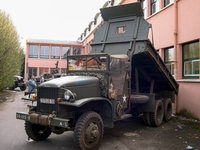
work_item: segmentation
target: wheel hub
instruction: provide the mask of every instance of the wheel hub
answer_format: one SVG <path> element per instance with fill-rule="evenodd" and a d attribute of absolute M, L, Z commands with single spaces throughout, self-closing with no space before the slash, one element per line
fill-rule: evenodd
<path fill-rule="evenodd" d="M 97 125 L 93 123 L 90 123 L 88 126 L 88 127 L 85 134 L 87 142 L 89 143 L 94 142 L 99 135 L 99 130 Z"/>

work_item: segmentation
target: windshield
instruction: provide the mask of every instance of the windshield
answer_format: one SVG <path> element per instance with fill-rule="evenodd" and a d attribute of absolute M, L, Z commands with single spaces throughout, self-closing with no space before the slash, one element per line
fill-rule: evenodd
<path fill-rule="evenodd" d="M 68 66 L 68 70 L 106 70 L 107 68 L 107 61 L 108 61 L 106 56 L 100 56 L 96 55 L 94 56 L 89 56 L 79 57 L 75 57 L 69 58 L 68 63 L 69 63 Z"/>
<path fill-rule="evenodd" d="M 115 74 L 124 74 L 125 72 L 124 68 L 125 66 L 125 62 L 126 62 L 128 58 L 126 54 L 126 56 L 124 55 L 111 55 L 110 64 L 110 71 Z"/>

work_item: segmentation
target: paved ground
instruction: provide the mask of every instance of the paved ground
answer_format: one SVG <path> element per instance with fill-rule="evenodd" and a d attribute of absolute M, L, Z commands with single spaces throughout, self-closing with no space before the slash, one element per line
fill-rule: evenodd
<path fill-rule="evenodd" d="M 174 116 L 172 120 L 166 123 L 159 127 L 150 127 L 143 124 L 142 118 L 140 115 L 139 117 L 131 118 L 121 121 L 116 122 L 114 128 L 110 129 L 105 129 L 104 137 L 98 150 L 185 150 L 187 146 L 191 146 L 195 150 L 200 150 L 200 132 L 193 127 L 200 127 L 200 123 L 197 121 L 191 119 L 181 118 Z M 19 99 L 23 95 L 23 91 L 16 90 L 7 95 L 4 93 L 0 93 L 0 108 L 1 119 L 0 126 L 7 127 L 0 131 L 0 150 L 2 147 L 2 143 L 4 149 L 12 149 L 16 148 L 25 150 L 26 149 L 32 150 L 39 149 L 49 149 L 47 150 L 60 149 L 75 150 L 73 142 L 73 132 L 67 132 L 61 135 L 52 134 L 47 140 L 39 142 L 34 142 L 28 143 L 24 141 L 28 138 L 27 137 L 24 131 L 24 125 L 23 121 L 15 119 L 15 111 L 23 111 L 27 109 L 25 103 Z M 12 134 L 4 134 L 9 132 L 13 127 L 13 123 L 19 130 L 12 130 Z M 9 115 L 5 114 L 7 110 L 12 113 Z M 3 116 L 7 115 L 7 119 Z M 12 140 L 11 144 L 8 140 Z M 3 102 L 7 105 L 2 105 Z"/>
<path fill-rule="evenodd" d="M 106 130 L 105 134 L 106 138 L 109 137 L 113 137 L 117 139 L 127 147 L 126 149 L 135 150 L 184 150 L 187 146 L 191 146 L 196 150 L 200 149 L 200 132 L 193 128 L 190 121 L 182 120 L 179 119 L 175 117 L 170 121 L 166 123 L 165 123 L 160 127 L 152 127 L 144 126 L 142 121 L 142 117 L 138 117 L 136 118 L 132 118 L 121 121 L 116 123 L 115 128 L 107 130 Z M 125 150 L 124 149 L 120 147 L 123 145 L 118 145 L 117 147 L 113 147 L 113 149 L 121 150 Z M 106 142 L 106 139 L 104 138 L 103 142 Z"/>

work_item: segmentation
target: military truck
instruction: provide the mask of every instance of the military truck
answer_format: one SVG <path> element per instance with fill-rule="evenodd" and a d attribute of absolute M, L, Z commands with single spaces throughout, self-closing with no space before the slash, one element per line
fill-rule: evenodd
<path fill-rule="evenodd" d="M 143 11 L 139 2 L 134 3 L 104 8 L 100 9 L 102 17 L 104 21 L 100 27 L 95 31 L 93 40 L 91 44 L 92 49 L 90 53 L 86 55 L 71 55 L 67 56 L 67 76 L 42 83 L 37 89 L 37 94 L 29 97 L 23 97 L 22 99 L 31 101 L 37 105 L 31 105 L 28 113 L 18 112 L 15 114 L 17 119 L 25 120 L 25 130 L 29 138 L 38 141 L 48 138 L 52 132 L 56 134 L 60 134 L 66 131 L 74 131 L 74 141 L 77 149 L 90 150 L 98 149 L 104 132 L 104 128 L 113 128 L 116 121 L 139 115 L 143 115 L 144 124 L 156 127 L 162 125 L 163 122 L 171 120 L 172 110 L 172 105 L 178 92 L 178 84 L 167 68 L 151 42 L 148 38 L 148 32 L 151 26 L 143 17 Z"/>

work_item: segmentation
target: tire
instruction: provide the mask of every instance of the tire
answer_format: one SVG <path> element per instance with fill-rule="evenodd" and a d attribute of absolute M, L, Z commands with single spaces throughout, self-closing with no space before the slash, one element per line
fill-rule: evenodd
<path fill-rule="evenodd" d="M 143 121 L 145 125 L 150 126 L 151 126 L 150 115 L 150 113 L 148 112 L 144 112 L 143 115 Z"/>
<path fill-rule="evenodd" d="M 15 88 L 15 86 L 11 86 L 13 87 L 9 87 L 9 90 L 14 90 Z"/>
<path fill-rule="evenodd" d="M 162 100 L 158 100 L 155 102 L 154 111 L 155 112 L 150 113 L 150 117 L 151 125 L 157 127 L 161 125 L 162 125 L 164 115 L 164 111 L 163 104 Z"/>
<path fill-rule="evenodd" d="M 27 90 L 26 89 L 26 85 L 22 85 L 21 87 L 20 85 L 20 90 L 23 91 Z"/>
<path fill-rule="evenodd" d="M 131 98 L 131 103 L 140 104 L 147 103 L 149 101 L 149 97 L 145 95 L 133 95 L 132 93 Z"/>
<path fill-rule="evenodd" d="M 100 144 L 102 137 L 103 137 L 104 127 L 102 119 L 98 113 L 89 111 L 91 112 L 87 112 L 80 116 L 76 124 L 74 131 L 74 142 L 78 149 L 81 150 L 97 150 Z"/>
<path fill-rule="evenodd" d="M 50 136 L 51 132 L 50 128 L 46 126 L 42 126 L 37 124 L 33 124 L 27 121 L 25 123 L 25 129 L 26 133 L 28 136 L 30 138 L 35 141 L 39 141 L 44 140 L 48 138 Z"/>
<path fill-rule="evenodd" d="M 168 122 L 169 121 L 171 120 L 172 116 L 172 102 L 170 98 L 168 98 L 164 100 L 164 121 Z"/>

